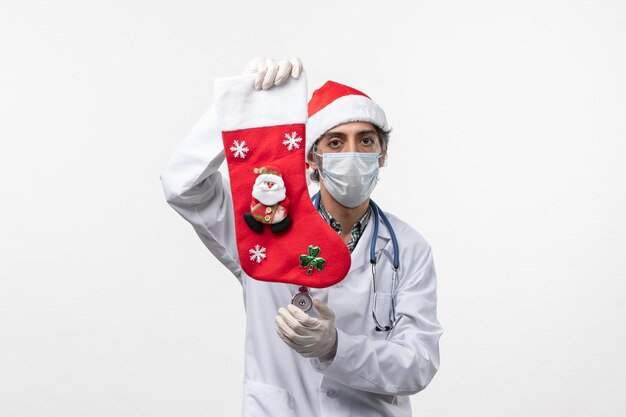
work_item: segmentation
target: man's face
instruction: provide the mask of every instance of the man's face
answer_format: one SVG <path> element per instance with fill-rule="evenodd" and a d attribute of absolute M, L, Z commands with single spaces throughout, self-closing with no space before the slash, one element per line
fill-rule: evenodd
<path fill-rule="evenodd" d="M 380 141 L 373 125 L 367 122 L 351 122 L 339 125 L 326 132 L 316 143 L 316 150 L 317 154 L 344 152 L 372 152 L 381 153 Z M 320 169 L 315 160 L 309 160 L 309 164 L 312 169 Z M 381 167 L 384 161 L 385 155 L 380 158 Z"/>

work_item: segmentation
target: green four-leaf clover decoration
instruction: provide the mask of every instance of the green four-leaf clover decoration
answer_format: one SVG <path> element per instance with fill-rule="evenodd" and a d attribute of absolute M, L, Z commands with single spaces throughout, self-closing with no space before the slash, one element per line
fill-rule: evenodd
<path fill-rule="evenodd" d="M 299 256 L 301 267 L 305 268 L 309 267 L 305 274 L 311 275 L 315 267 L 318 271 L 322 271 L 325 264 L 326 260 L 318 256 L 321 250 L 318 246 L 309 245 L 308 250 L 308 255 L 303 254 Z"/>

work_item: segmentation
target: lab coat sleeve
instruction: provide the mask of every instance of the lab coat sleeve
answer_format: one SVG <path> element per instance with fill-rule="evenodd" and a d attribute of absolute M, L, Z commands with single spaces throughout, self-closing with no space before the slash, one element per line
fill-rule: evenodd
<path fill-rule="evenodd" d="M 236 245 L 232 198 L 230 194 L 230 186 L 228 180 L 222 176 L 218 169 L 225 159 L 222 139 L 214 104 L 212 104 L 188 134 L 174 150 L 160 176 L 166 200 L 183 218 L 189 222 L 210 252 L 236 276 L 241 283 L 242 270 L 239 263 Z"/>
<path fill-rule="evenodd" d="M 439 368 L 439 339 L 443 331 L 436 317 L 436 274 L 431 250 L 428 246 L 428 250 L 420 264 L 411 266 L 400 282 L 396 292 L 396 325 L 390 332 L 386 340 L 373 340 L 364 335 L 350 335 L 338 328 L 337 353 L 331 361 L 321 362 L 315 358 L 310 360 L 312 366 L 319 372 L 328 377 L 352 388 L 379 394 L 394 395 L 411 395 L 424 389 L 430 382 Z"/>

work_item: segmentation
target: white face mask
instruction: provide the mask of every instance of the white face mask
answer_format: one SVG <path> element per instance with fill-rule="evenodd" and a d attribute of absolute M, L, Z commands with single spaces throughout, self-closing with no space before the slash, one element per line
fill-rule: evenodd
<path fill-rule="evenodd" d="M 325 187 L 334 198 L 338 202 L 345 207 L 352 208 L 356 207 L 365 201 L 371 194 L 378 180 L 380 154 L 376 153 L 350 152 L 340 152 L 336 153 L 315 154 L 323 159 L 321 175 Z"/>

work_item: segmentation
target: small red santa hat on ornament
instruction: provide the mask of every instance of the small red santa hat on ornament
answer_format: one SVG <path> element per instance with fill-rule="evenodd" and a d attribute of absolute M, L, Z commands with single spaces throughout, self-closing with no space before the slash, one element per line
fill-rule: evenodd
<path fill-rule="evenodd" d="M 254 173 L 259 176 L 256 179 L 255 184 L 262 182 L 272 182 L 281 185 L 285 184 L 282 178 L 282 172 L 280 168 L 276 166 L 272 165 L 266 165 L 259 168 L 254 168 Z"/>
<path fill-rule="evenodd" d="M 364 93 L 354 88 L 330 80 L 314 92 L 308 104 L 308 120 L 306 126 L 306 155 L 315 142 L 326 132 L 336 126 L 344 123 L 361 121 L 371 123 L 384 130 L 390 129 L 384 112 L 381 107 L 372 100 Z"/>

